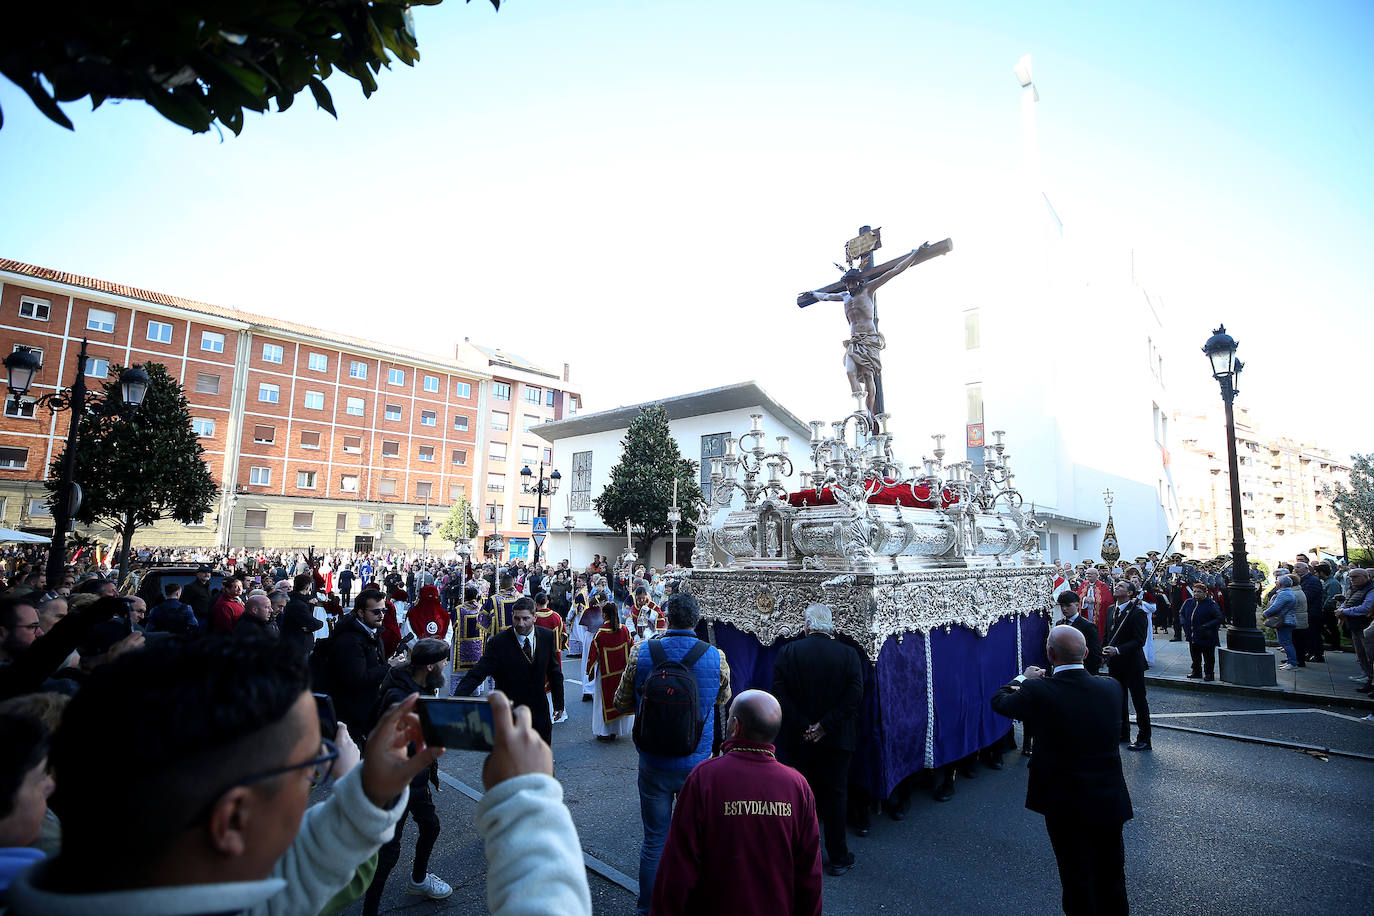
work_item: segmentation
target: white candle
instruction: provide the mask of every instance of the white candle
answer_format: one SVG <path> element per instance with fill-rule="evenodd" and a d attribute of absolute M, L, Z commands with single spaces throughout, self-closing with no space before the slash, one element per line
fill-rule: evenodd
<path fill-rule="evenodd" d="M 788 449 L 789 437 L 784 435 L 777 437 L 779 453 L 785 456 L 788 455 Z"/>
<path fill-rule="evenodd" d="M 672 504 L 676 507 L 677 501 L 678 481 L 674 477 L 673 484 L 673 491 Z"/>

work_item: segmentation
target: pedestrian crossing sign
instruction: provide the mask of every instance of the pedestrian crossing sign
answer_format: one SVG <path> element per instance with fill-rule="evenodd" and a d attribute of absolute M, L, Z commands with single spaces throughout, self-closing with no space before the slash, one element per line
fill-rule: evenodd
<path fill-rule="evenodd" d="M 537 536 L 546 535 L 548 531 L 548 522 L 547 517 L 542 517 L 533 518 L 533 533 Z"/>

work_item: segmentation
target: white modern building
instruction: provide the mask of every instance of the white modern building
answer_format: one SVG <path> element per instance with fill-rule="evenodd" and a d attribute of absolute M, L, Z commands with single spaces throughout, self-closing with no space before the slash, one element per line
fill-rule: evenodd
<path fill-rule="evenodd" d="M 672 433 L 684 458 L 700 462 L 702 492 L 710 493 L 710 458 L 723 456 L 725 440 L 749 432 L 752 414 L 762 414 L 763 446 L 775 452 L 778 436 L 787 436 L 795 467 L 792 474 L 779 478 L 789 492 L 797 488 L 797 473 L 811 470 L 807 449 L 810 432 L 806 424 L 767 393 L 753 381 L 568 418 L 538 426 L 536 434 L 553 445 L 555 466 L 561 474 L 562 487 L 549 512 L 550 533 L 543 552 L 551 564 L 570 557 L 573 568 L 583 568 L 595 554 L 614 557 L 625 551 L 625 535 L 616 534 L 597 514 L 592 503 L 609 482 L 611 469 L 621 460 L 624 439 L 632 421 L 647 407 L 658 404 L 666 409 Z M 650 556 L 642 558 L 646 564 L 662 569 L 670 560 L 670 539 L 665 537 L 651 545 Z M 691 538 L 678 538 L 678 564 L 687 565 L 692 549 Z M 564 517 L 571 517 L 575 526 L 571 534 L 561 526 Z M 731 505 L 737 509 L 744 503 L 738 490 Z"/>

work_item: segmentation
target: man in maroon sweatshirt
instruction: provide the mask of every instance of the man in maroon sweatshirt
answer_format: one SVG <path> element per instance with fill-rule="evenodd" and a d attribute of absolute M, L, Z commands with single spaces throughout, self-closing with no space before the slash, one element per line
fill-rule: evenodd
<path fill-rule="evenodd" d="M 737 696 L 731 706 L 722 756 L 705 760 L 690 772 L 679 794 L 654 885 L 651 911 L 654 916 L 730 913 L 769 913 L 819 916 L 822 909 L 822 878 L 819 827 L 813 793 L 799 772 L 777 761 L 772 743 L 782 724 L 781 706 L 772 695 L 760 690 L 747 690 Z"/>

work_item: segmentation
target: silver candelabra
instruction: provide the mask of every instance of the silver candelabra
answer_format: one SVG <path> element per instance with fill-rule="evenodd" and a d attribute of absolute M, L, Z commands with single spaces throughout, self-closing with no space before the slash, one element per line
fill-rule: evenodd
<path fill-rule="evenodd" d="M 782 435 L 776 436 L 777 450 L 770 453 L 763 444 L 765 437 L 762 427 L 763 414 L 754 412 L 751 416 L 751 430 L 736 438 L 730 437 L 725 440 L 726 455 L 710 459 L 712 492 L 711 503 L 714 507 L 728 506 L 736 489 L 744 495 L 744 509 L 754 509 L 760 500 L 772 494 L 783 496 L 787 491 L 780 478 L 794 474 L 794 467 L 788 452 L 789 437 Z M 751 439 L 753 444 L 745 448 L 744 439 Z M 767 471 L 767 481 L 760 481 L 759 477 Z"/>

